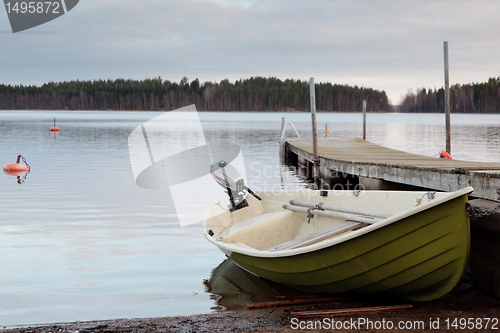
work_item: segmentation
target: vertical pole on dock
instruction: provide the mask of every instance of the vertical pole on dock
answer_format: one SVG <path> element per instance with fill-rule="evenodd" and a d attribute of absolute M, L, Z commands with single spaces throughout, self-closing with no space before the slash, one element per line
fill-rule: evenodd
<path fill-rule="evenodd" d="M 285 117 L 282 117 L 281 131 L 280 134 L 280 165 L 285 162 L 284 154 L 285 156 L 284 141 L 284 134 L 283 132 L 285 128 Z"/>
<path fill-rule="evenodd" d="M 444 43 L 444 59 L 445 81 L 445 106 L 446 128 L 446 150 L 451 156 L 451 142 L 450 133 L 451 129 L 450 120 L 450 103 L 449 80 L 449 72 L 448 49 L 448 43 L 446 40 Z"/>
<path fill-rule="evenodd" d="M 363 140 L 366 140 L 366 100 L 363 100 L 363 131 Z"/>
<path fill-rule="evenodd" d="M 314 78 L 310 78 L 310 93 L 311 107 L 312 123 L 313 145 L 313 150 L 314 172 L 314 184 L 316 189 L 319 189 L 319 174 L 318 161 L 317 138 L 316 112 L 315 91 Z"/>

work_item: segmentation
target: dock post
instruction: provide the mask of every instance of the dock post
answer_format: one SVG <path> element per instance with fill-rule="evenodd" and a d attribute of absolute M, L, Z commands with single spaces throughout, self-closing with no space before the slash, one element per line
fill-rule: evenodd
<path fill-rule="evenodd" d="M 282 117 L 282 121 L 280 135 L 280 164 L 284 163 L 285 161 L 285 144 L 284 135 L 283 130 L 284 132 L 286 124 L 285 121 L 285 117 Z"/>
<path fill-rule="evenodd" d="M 446 40 L 444 43 L 444 60 L 445 82 L 445 106 L 446 128 L 446 150 L 451 156 L 451 142 L 450 133 L 451 129 L 450 120 L 450 103 L 449 80 L 449 73 L 448 50 L 448 43 Z"/>
<path fill-rule="evenodd" d="M 310 77 L 310 96 L 311 106 L 312 124 L 313 142 L 313 146 L 314 176 L 314 185 L 316 189 L 319 189 L 319 174 L 318 159 L 317 140 L 317 136 L 316 113 L 315 90 L 314 82 L 314 78 Z"/>
<path fill-rule="evenodd" d="M 363 109 L 363 140 L 366 140 L 366 100 L 363 100 L 363 105 L 362 103 Z"/>

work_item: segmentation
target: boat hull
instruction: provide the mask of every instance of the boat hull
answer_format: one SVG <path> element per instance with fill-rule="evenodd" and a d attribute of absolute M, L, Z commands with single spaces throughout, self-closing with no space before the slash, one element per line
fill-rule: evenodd
<path fill-rule="evenodd" d="M 467 265 L 470 247 L 469 230 L 469 218 L 466 211 L 467 193 L 458 197 L 365 234 L 325 248 L 289 256 L 264 257 L 248 255 L 234 251 L 227 253 L 235 263 L 244 269 L 261 277 L 305 291 L 319 293 L 340 293 L 345 292 L 368 293 L 386 292 L 407 300 L 424 301 L 439 298 L 453 289 L 459 281 Z"/>

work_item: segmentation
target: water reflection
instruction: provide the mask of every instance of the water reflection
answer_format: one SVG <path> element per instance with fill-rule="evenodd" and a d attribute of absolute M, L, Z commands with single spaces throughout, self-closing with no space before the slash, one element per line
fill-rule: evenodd
<path fill-rule="evenodd" d="M 11 171 L 3 170 L 3 171 L 5 174 L 14 178 L 17 178 L 17 183 L 20 184 L 24 183 L 26 180 L 28 173 L 29 175 L 29 170 L 27 171 Z"/>
<path fill-rule="evenodd" d="M 0 202 L 0 284 L 0 324 L 8 325 L 134 317 L 175 316 L 209 312 L 213 302 L 205 292 L 202 282 L 221 261 L 224 256 L 205 239 L 199 224 L 180 229 L 171 195 L 167 190 L 145 190 L 135 185 L 128 149 L 128 136 L 136 127 L 160 114 L 156 112 L 0 111 L 0 156 L 4 162 L 22 152 L 33 168 L 23 186 L 18 185 L 23 176 L 1 174 L 0 186 L 6 195 Z M 249 187 L 255 190 L 279 190 L 285 186 L 307 187 L 292 169 L 280 166 L 278 155 L 281 118 L 292 121 L 302 137 L 310 137 L 310 115 L 306 113 L 204 113 L 200 117 L 207 142 L 222 140 L 236 143 L 244 154 Z M 400 150 L 434 156 L 444 146 L 444 121 L 442 115 L 368 114 L 368 140 Z M 500 162 L 499 147 L 500 115 L 452 115 L 452 153 L 455 158 Z M 213 295 L 225 295 L 228 301 L 218 300 L 222 307 L 242 309 L 242 303 L 282 293 L 284 288 L 250 275 L 228 262 L 228 273 L 216 274 L 207 282 Z M 362 114 L 318 113 L 318 129 L 328 124 L 328 140 L 362 135 Z M 55 116 L 62 131 L 54 137 L 47 127 Z"/>
<path fill-rule="evenodd" d="M 210 293 L 215 305 L 212 309 L 220 311 L 238 311 L 245 310 L 244 305 L 248 303 L 268 301 L 285 296 L 297 296 L 305 294 L 295 289 L 260 278 L 242 269 L 238 266 L 230 259 L 226 259 L 216 268 L 212 272 L 210 279 L 204 281 L 207 293 Z"/>

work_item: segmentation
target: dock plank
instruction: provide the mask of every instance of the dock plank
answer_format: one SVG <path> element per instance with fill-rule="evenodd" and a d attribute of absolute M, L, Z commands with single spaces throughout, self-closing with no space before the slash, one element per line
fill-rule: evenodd
<path fill-rule="evenodd" d="M 442 191 L 454 191 L 471 185 L 474 189 L 472 196 L 480 198 L 498 201 L 500 200 L 500 163 L 490 163 L 443 159 L 404 152 L 381 146 L 359 138 L 352 139 L 328 139 L 318 140 L 319 165 L 330 170 L 349 174 L 360 177 L 372 178 Z M 287 142 L 285 146 L 286 152 L 295 154 L 310 162 L 313 162 L 311 138 L 292 142 Z"/>

